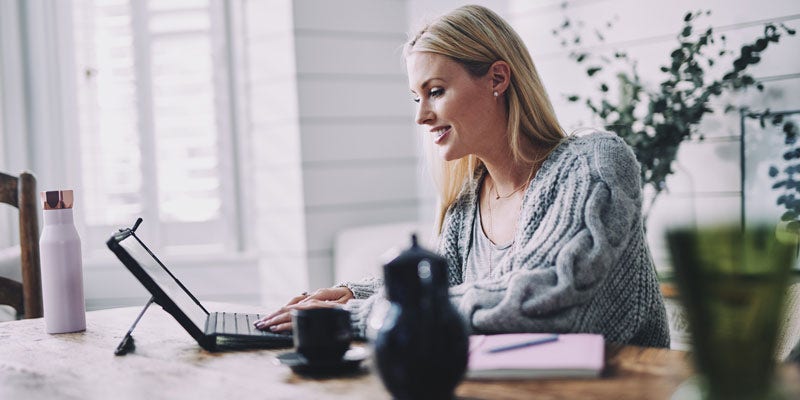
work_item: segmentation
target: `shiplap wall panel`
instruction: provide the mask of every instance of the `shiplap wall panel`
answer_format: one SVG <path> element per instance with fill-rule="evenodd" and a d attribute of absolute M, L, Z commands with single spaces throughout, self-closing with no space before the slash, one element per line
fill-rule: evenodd
<path fill-rule="evenodd" d="M 401 75 L 376 78 L 343 76 L 339 77 L 335 76 L 316 77 L 310 78 L 301 76 L 298 81 L 299 103 L 300 110 L 302 117 L 318 117 L 349 118 L 356 120 L 366 117 L 407 116 L 411 105 L 407 80 Z"/>
<path fill-rule="evenodd" d="M 309 287 L 314 288 L 318 288 L 331 286 L 334 281 L 334 272 L 331 267 L 333 264 L 333 257 L 329 250 L 320 254 L 310 254 L 307 256 L 308 262 Z"/>
<path fill-rule="evenodd" d="M 295 29 L 333 32 L 356 32 L 368 35 L 381 34 L 395 35 L 404 33 L 406 29 L 406 1 L 402 0 L 295 0 L 294 7 Z"/>
<path fill-rule="evenodd" d="M 768 125 L 765 129 L 761 128 L 757 120 L 747 120 L 745 124 L 747 133 L 745 137 L 746 146 L 745 161 L 745 171 L 746 179 L 744 188 L 746 199 L 745 209 L 749 220 L 762 221 L 773 221 L 779 218 L 787 210 L 775 207 L 778 197 L 786 192 L 772 190 L 772 185 L 778 180 L 769 178 L 768 171 L 771 165 L 783 169 L 788 163 L 783 162 L 782 156 L 786 149 L 783 142 L 784 138 L 780 126 L 776 127 Z M 796 123 L 800 122 L 800 115 L 796 114 L 790 118 Z M 800 110 L 799 106 L 794 110 Z"/>
<path fill-rule="evenodd" d="M 299 74 L 320 74 L 329 75 L 333 74 L 366 76 L 385 75 L 399 76 L 405 80 L 405 70 L 402 58 L 402 44 L 405 38 L 405 34 L 384 35 L 377 36 L 363 35 L 356 37 L 350 35 L 342 36 L 329 35 L 321 36 L 314 32 L 299 31 L 295 39 L 297 46 L 297 61 Z"/>
<path fill-rule="evenodd" d="M 331 244 L 336 234 L 343 229 L 362 226 L 403 221 L 416 221 L 419 216 L 416 201 L 399 200 L 395 202 L 384 204 L 365 204 L 358 207 L 343 209 L 307 209 L 308 221 L 306 228 L 308 235 L 308 251 L 313 254 L 317 254 L 321 252 L 329 252 L 333 250 Z"/>
<path fill-rule="evenodd" d="M 413 152 L 416 135 L 410 115 L 413 108 L 404 71 L 400 49 L 406 35 L 406 0 L 350 0 L 344 1 L 302 0 L 294 2 L 295 44 L 304 200 L 309 289 L 332 284 L 333 268 L 331 256 L 336 233 L 349 227 L 387 222 L 414 220 L 418 218 L 417 155 Z"/>
<path fill-rule="evenodd" d="M 739 0 L 708 0 L 699 3 L 693 0 L 683 0 L 667 2 L 632 0 L 596 0 L 590 1 L 570 2 L 567 12 L 572 20 L 585 20 L 588 26 L 602 26 L 608 21 L 615 20 L 615 27 L 610 30 L 601 29 L 606 40 L 606 46 L 617 43 L 632 44 L 662 40 L 672 40 L 682 27 L 684 14 L 689 11 L 712 9 L 712 15 L 697 20 L 696 29 L 710 24 L 725 31 L 735 30 L 737 26 L 751 24 L 758 21 L 779 19 L 800 14 L 794 0 L 777 0 L 758 2 Z M 537 7 L 534 2 L 522 0 L 511 2 L 515 4 L 531 4 L 531 10 L 514 10 L 509 13 L 509 18 L 517 31 L 538 54 L 560 53 L 562 49 L 558 41 L 552 39 L 551 30 L 561 24 L 564 19 L 564 13 L 560 7 Z M 601 44 L 590 29 L 583 37 L 584 44 L 592 46 Z"/>
<path fill-rule="evenodd" d="M 346 121 L 339 124 L 329 122 L 317 123 L 308 122 L 304 124 L 302 148 L 305 163 L 334 161 L 369 160 L 401 159 L 416 158 L 417 154 L 415 131 L 409 127 L 408 120 L 401 117 L 395 121 L 371 122 Z"/>
<path fill-rule="evenodd" d="M 740 199 L 738 195 L 715 195 L 711 194 L 701 195 L 682 194 L 678 195 L 664 196 L 658 199 L 648 221 L 647 239 L 657 268 L 662 270 L 666 267 L 665 263 L 669 263 L 669 257 L 666 246 L 664 231 L 670 227 L 685 224 L 696 224 L 700 225 L 718 223 L 738 217 L 740 210 Z"/>
<path fill-rule="evenodd" d="M 709 140 L 701 142 L 687 142 L 680 147 L 675 165 L 675 173 L 668 178 L 667 184 L 671 193 L 677 195 L 689 193 L 707 193 L 734 192 L 740 190 L 739 153 L 739 140 L 721 139 L 723 140 Z M 714 157 L 707 157 L 710 153 Z"/>
<path fill-rule="evenodd" d="M 400 200 L 415 200 L 417 196 L 415 188 L 416 182 L 416 158 L 393 161 L 362 162 L 318 168 L 305 168 L 305 183 L 306 207 L 334 206 L 341 207 L 346 206 L 357 208 L 366 203 L 385 203 Z"/>

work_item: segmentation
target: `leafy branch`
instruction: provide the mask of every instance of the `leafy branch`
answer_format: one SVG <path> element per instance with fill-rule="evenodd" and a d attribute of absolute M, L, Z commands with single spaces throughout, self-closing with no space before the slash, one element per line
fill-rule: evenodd
<path fill-rule="evenodd" d="M 726 49 L 724 35 L 717 36 L 711 27 L 698 31 L 694 24 L 700 16 L 709 15 L 711 11 L 696 11 L 685 14 L 682 28 L 677 35 L 677 45 L 669 53 L 668 62 L 660 67 L 664 79 L 652 88 L 639 77 L 637 62 L 621 51 L 614 51 L 612 55 L 592 53 L 583 46 L 582 33 L 585 24 L 581 21 L 575 22 L 565 16 L 564 23 L 552 32 L 570 52 L 569 58 L 583 66 L 588 77 L 597 82 L 600 99 L 572 94 L 567 96 L 568 102 L 582 102 L 610 130 L 616 133 L 632 147 L 641 166 L 641 181 L 644 188 L 651 187 L 653 195 L 643 211 L 645 220 L 659 195 L 666 190 L 666 178 L 674 172 L 673 166 L 680 144 L 692 138 L 703 139 L 703 135 L 697 132 L 697 127 L 704 116 L 714 112 L 710 105 L 711 100 L 727 92 L 739 91 L 753 86 L 761 91 L 765 87 L 749 73 L 750 67 L 759 63 L 765 50 L 780 41 L 783 34 L 795 35 L 796 31 L 782 24 L 766 24 L 763 33 L 739 49 L 738 54 L 721 77 L 715 79 L 708 73 L 714 65 L 734 56 L 734 52 Z M 615 74 L 615 82 L 606 80 L 603 72 L 611 66 L 620 66 L 624 68 Z M 605 42 L 605 36 L 598 28 L 593 32 L 600 42 Z M 611 97 L 611 84 L 616 84 L 616 98 Z M 609 21 L 604 28 L 611 29 L 615 21 Z M 715 50 L 713 45 L 719 41 L 722 50 Z M 730 106 L 725 111 L 731 111 L 734 107 Z"/>
<path fill-rule="evenodd" d="M 779 166 L 773 165 L 769 167 L 768 174 L 774 182 L 772 189 L 780 192 L 776 202 L 778 206 L 783 206 L 784 212 L 781 217 L 782 221 L 788 222 L 786 228 L 790 231 L 800 232 L 800 179 L 796 179 L 796 174 L 800 174 L 800 145 L 798 141 L 799 130 L 797 123 L 784 117 L 789 113 L 772 113 L 767 110 L 761 113 L 747 113 L 746 116 L 759 119 L 760 126 L 765 129 L 767 122 L 776 127 L 782 124 L 782 129 L 784 136 L 784 144 L 787 148 L 782 157 L 787 165 L 781 170 Z"/>

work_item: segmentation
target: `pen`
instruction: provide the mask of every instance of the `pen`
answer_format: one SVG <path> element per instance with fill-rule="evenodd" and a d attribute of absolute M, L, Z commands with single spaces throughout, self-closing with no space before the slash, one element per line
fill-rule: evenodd
<path fill-rule="evenodd" d="M 501 346 L 493 348 L 487 350 L 486 353 L 494 353 L 506 351 L 521 348 L 542 344 L 557 341 L 558 337 L 557 333 L 549 336 L 532 340 L 514 344 L 506 345 Z"/>

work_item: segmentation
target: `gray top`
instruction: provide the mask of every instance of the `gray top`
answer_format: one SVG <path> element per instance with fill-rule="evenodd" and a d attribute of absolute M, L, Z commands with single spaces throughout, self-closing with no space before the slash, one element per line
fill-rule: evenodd
<path fill-rule="evenodd" d="M 482 279 L 497 278 L 499 269 L 498 266 L 507 261 L 504 259 L 509 258 L 512 252 L 511 249 L 514 242 L 498 245 L 492 243 L 485 233 L 482 226 L 482 219 L 480 213 L 480 205 L 475 207 L 475 213 L 474 222 L 472 230 L 472 238 L 473 248 L 466 261 L 464 276 L 464 281 L 477 281 Z"/>
<path fill-rule="evenodd" d="M 586 332 L 603 334 L 607 342 L 648 346 L 669 347 L 669 335 L 665 308 L 642 226 L 639 166 L 631 149 L 616 134 L 596 132 L 589 135 L 565 138 L 545 161 L 525 193 L 511 256 L 497 266 L 498 272 L 487 278 L 466 278 L 467 261 L 473 248 L 473 231 L 478 188 L 485 174 L 483 169 L 463 187 L 462 192 L 446 214 L 437 250 L 449 263 L 450 299 L 475 333 L 522 332 Z M 344 306 L 353 313 L 354 328 L 364 335 L 368 313 L 381 295 L 382 280 L 371 278 L 363 281 L 342 283 L 357 297 Z"/>

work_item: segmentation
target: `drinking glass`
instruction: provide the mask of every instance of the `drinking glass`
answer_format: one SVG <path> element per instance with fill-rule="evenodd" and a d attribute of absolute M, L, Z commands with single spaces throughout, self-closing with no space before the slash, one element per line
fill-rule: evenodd
<path fill-rule="evenodd" d="M 692 380 L 696 397 L 707 399 L 760 399 L 781 397 L 773 384 L 774 358 L 777 335 L 783 310 L 783 303 L 796 247 L 796 240 L 777 239 L 775 226 L 758 225 L 744 229 L 739 224 L 698 228 L 675 228 L 666 233 L 681 301 L 688 318 L 693 358 L 698 376 Z"/>

